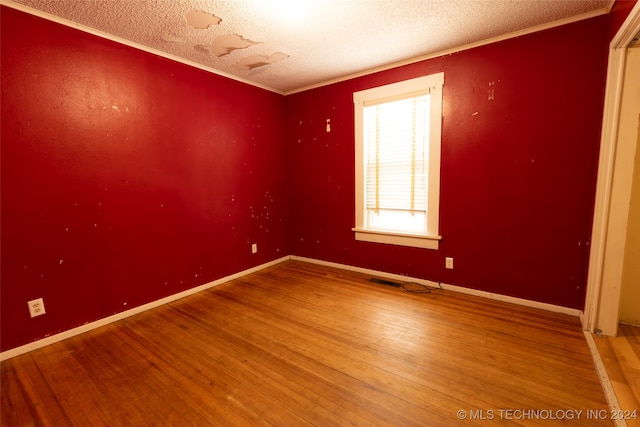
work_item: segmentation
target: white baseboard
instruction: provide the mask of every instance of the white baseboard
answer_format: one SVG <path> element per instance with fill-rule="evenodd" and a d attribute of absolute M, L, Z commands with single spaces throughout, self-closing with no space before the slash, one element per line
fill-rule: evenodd
<path fill-rule="evenodd" d="M 0 362 L 17 356 L 72 337 L 137 314 L 160 306 L 194 294 L 255 272 L 282 262 L 289 260 L 289 255 L 270 262 L 236 273 L 216 280 L 145 304 L 81 326 L 53 335 L 44 338 L 0 353 Z"/>
<path fill-rule="evenodd" d="M 621 320 L 620 319 L 619 324 L 622 324 L 635 327 L 640 327 L 640 322 L 625 321 Z"/>
<path fill-rule="evenodd" d="M 406 282 L 410 281 L 432 287 L 442 287 L 443 289 L 505 302 L 578 317 L 582 317 L 582 311 L 565 307 L 518 298 L 493 293 L 415 278 L 381 271 L 303 257 L 295 256 L 286 256 L 275 260 L 193 288 L 163 298 L 83 325 L 0 353 L 0 362 L 83 333 L 160 306 L 194 294 L 285 261 L 290 259 L 358 272 Z"/>
<path fill-rule="evenodd" d="M 509 303 L 540 309 L 552 312 L 564 314 L 580 318 L 582 314 L 581 310 L 545 303 L 513 297 L 469 288 L 421 279 L 390 273 L 365 268 L 355 267 L 343 264 L 296 256 L 291 256 L 291 260 L 296 260 L 348 270 L 406 282 L 413 282 L 432 287 L 440 287 L 443 289 L 461 293 Z"/>
<path fill-rule="evenodd" d="M 587 331 L 583 331 L 586 340 L 594 362 L 595 368 L 605 395 L 610 411 L 611 412 L 617 412 L 621 410 L 618 400 L 607 372 L 591 332 Z M 615 419 L 614 423 L 616 427 L 627 427 L 626 421 L 622 419 Z"/>

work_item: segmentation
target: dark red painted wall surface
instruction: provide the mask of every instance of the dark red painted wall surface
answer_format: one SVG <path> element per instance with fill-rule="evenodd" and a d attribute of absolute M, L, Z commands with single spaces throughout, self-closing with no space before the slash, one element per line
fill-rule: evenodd
<path fill-rule="evenodd" d="M 287 234 L 287 190 L 282 96 L 142 52 L 6 8 L 2 7 L 1 197 L 2 221 L 1 347 L 5 350 L 102 318 L 289 254 Z M 47 314 L 30 320 L 26 301 L 43 296 Z M 259 252 L 252 256 L 249 245 L 258 243 Z"/>
<path fill-rule="evenodd" d="M 148 54 L 0 6 L 2 83 L 1 94 L 1 265 L 0 346 L 3 351 L 290 254 L 387 271 L 581 309 L 584 302 L 608 41 L 635 2 L 617 2 L 613 14 L 308 91 L 287 98 Z M 440 71 L 445 71 L 441 203 L 441 231 L 444 237 L 439 252 L 355 241 L 351 229 L 354 222 L 353 91 Z M 25 301 L 44 297 L 48 314 L 30 320 Z M 444 270 L 444 257 L 455 257 L 455 270 Z M 250 243 L 259 244 L 259 253 L 250 255 Z M 331 119 L 331 133 L 325 132 L 326 120 Z M 495 99 L 487 99 L 491 83 Z"/>
<path fill-rule="evenodd" d="M 604 16 L 300 93 L 286 98 L 291 196 L 291 251 L 296 255 L 374 269 L 580 309 L 584 303 L 599 145 L 606 65 L 608 17 Z M 439 251 L 355 241 L 352 229 L 354 222 L 354 202 L 353 91 L 442 71 L 445 75 L 441 173 L 440 227 L 443 238 Z M 455 269 L 445 270 L 445 257 L 453 257 Z M 325 131 L 326 119 L 331 119 L 331 133 Z M 491 88 L 495 99 L 488 99 Z"/>

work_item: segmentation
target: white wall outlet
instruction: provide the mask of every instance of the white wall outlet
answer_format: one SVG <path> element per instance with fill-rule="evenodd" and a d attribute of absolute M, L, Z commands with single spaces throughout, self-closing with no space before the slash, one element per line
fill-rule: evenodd
<path fill-rule="evenodd" d="M 454 268 L 453 263 L 453 258 L 451 257 L 446 257 L 445 260 L 445 265 L 446 269 L 452 269 Z"/>
<path fill-rule="evenodd" d="M 45 308 L 43 300 L 43 298 L 39 298 L 34 300 L 28 301 L 28 306 L 31 319 L 32 318 L 45 314 Z"/>
<path fill-rule="evenodd" d="M 254 254 L 258 252 L 258 248 L 256 243 L 254 243 L 253 245 L 252 243 L 251 250 L 252 254 Z"/>

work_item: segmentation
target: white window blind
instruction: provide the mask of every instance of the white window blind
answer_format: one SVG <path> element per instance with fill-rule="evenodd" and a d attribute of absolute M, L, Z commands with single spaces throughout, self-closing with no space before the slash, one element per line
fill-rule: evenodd
<path fill-rule="evenodd" d="M 399 211 L 425 215 L 427 209 L 429 126 L 429 94 L 422 94 L 408 98 L 370 105 L 365 105 L 363 111 L 364 140 L 366 149 L 365 154 L 365 207 L 379 215 L 383 211 Z"/>

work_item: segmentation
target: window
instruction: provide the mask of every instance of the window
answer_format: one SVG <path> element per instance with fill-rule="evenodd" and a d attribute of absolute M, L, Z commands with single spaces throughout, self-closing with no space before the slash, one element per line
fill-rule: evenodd
<path fill-rule="evenodd" d="M 438 233 L 440 168 L 440 148 L 442 113 L 442 87 L 445 74 L 439 73 L 354 93 L 355 123 L 356 180 L 356 225 L 354 229 L 357 240 L 436 249 L 441 238 Z"/>

